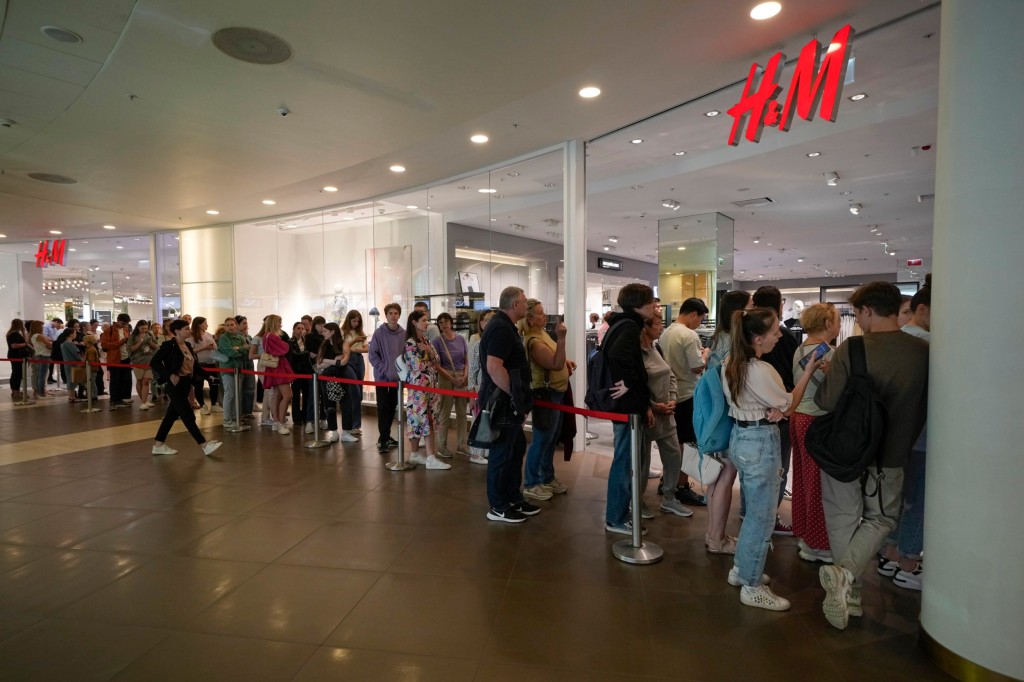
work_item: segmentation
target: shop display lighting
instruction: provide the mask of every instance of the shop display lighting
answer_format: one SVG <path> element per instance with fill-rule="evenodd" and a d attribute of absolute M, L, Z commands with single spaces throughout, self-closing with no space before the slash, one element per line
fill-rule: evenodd
<path fill-rule="evenodd" d="M 681 246 L 676 248 L 678 249 L 676 250 L 681 251 L 685 251 L 687 247 L 683 246 Z"/>
<path fill-rule="evenodd" d="M 60 235 L 63 233 L 59 230 L 50 230 L 49 233 L 55 235 Z"/>
<path fill-rule="evenodd" d="M 265 199 L 261 201 L 264 205 L 273 206 L 271 205 L 276 205 L 276 201 L 271 199 Z"/>
<path fill-rule="evenodd" d="M 863 209 L 862 205 L 858 203 L 854 203 L 849 206 L 849 210 L 854 216 L 859 216 Z"/>
<path fill-rule="evenodd" d="M 679 150 L 681 151 L 674 152 L 674 156 L 684 156 L 686 153 L 686 151 Z"/>
<path fill-rule="evenodd" d="M 823 174 L 826 180 L 827 185 L 833 187 L 837 186 L 840 178 L 838 174 L 834 172 L 828 172 Z"/>

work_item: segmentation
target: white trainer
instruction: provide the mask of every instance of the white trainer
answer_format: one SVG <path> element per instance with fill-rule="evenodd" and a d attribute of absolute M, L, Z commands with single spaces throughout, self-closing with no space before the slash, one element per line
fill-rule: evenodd
<path fill-rule="evenodd" d="M 208 441 L 204 444 L 202 448 L 205 456 L 209 456 L 214 452 L 221 447 L 222 443 L 221 441 L 214 440 L 212 441 Z"/>
<path fill-rule="evenodd" d="M 177 453 L 177 450 L 170 447 L 165 444 L 161 444 L 157 445 L 154 445 L 152 449 L 152 455 L 172 455 Z"/>
<path fill-rule="evenodd" d="M 339 436 L 341 442 L 358 442 L 359 438 L 355 437 L 350 433 L 344 430 L 337 432 Z"/>
<path fill-rule="evenodd" d="M 852 575 L 844 568 L 834 565 L 824 565 L 819 570 L 819 578 L 821 586 L 826 590 L 826 596 L 822 606 L 823 612 L 829 623 L 837 629 L 843 630 L 848 626 L 849 612 L 849 600 L 852 582 Z"/>
<path fill-rule="evenodd" d="M 472 463 L 476 464 L 487 465 L 488 461 L 486 457 L 473 453 L 475 454 L 470 455 L 469 460 Z"/>
<path fill-rule="evenodd" d="M 785 611 L 790 609 L 791 605 L 789 601 L 774 594 L 770 588 L 765 585 L 760 585 L 755 587 L 742 586 L 740 593 L 740 601 L 745 605 L 775 611 Z"/>
<path fill-rule="evenodd" d="M 283 424 L 279 424 L 276 429 L 276 432 L 281 435 L 288 435 L 292 432 L 288 427 Z"/>
<path fill-rule="evenodd" d="M 204 404 L 205 405 L 202 405 L 200 409 L 200 413 L 203 415 L 210 415 L 211 413 L 210 407 Z"/>
<path fill-rule="evenodd" d="M 339 433 L 336 431 L 332 431 L 328 433 L 328 438 L 327 438 L 329 442 L 338 442 L 339 440 Z"/>
<path fill-rule="evenodd" d="M 450 464 L 441 461 L 432 455 L 425 460 L 425 468 L 435 470 L 448 470 L 452 468 Z"/>
<path fill-rule="evenodd" d="M 304 431 L 305 434 L 313 434 L 314 432 L 314 424 L 311 422 L 309 422 L 305 424 Z"/>
<path fill-rule="evenodd" d="M 224 412 L 223 408 L 219 405 L 213 405 L 211 409 L 212 413 L 222 413 Z"/>

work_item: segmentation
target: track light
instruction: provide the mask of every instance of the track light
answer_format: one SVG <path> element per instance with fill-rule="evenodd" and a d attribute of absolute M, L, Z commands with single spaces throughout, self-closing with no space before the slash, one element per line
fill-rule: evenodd
<path fill-rule="evenodd" d="M 839 175 L 835 172 L 828 172 L 823 174 L 826 180 L 828 186 L 837 186 L 839 179 Z"/>
<path fill-rule="evenodd" d="M 681 207 L 681 204 L 677 201 L 673 199 L 666 199 L 662 201 L 662 206 L 670 209 L 676 211 Z"/>
<path fill-rule="evenodd" d="M 857 203 L 849 205 L 849 209 L 852 214 L 858 217 L 863 209 L 863 205 Z"/>

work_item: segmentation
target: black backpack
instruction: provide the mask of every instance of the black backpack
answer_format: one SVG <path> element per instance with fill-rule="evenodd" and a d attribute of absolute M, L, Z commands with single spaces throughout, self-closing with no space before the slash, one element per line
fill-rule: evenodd
<path fill-rule="evenodd" d="M 587 389 L 584 400 L 588 408 L 595 411 L 610 412 L 616 412 L 616 399 L 611 397 L 610 392 L 613 382 L 610 369 L 603 351 L 609 346 L 613 333 L 628 319 L 621 319 L 611 326 L 605 334 L 602 345 L 588 358 L 587 379 Z"/>
<path fill-rule="evenodd" d="M 852 482 L 862 477 L 873 461 L 876 466 L 876 472 L 881 477 L 881 462 L 879 453 L 886 426 L 887 412 L 884 405 L 875 393 L 873 383 L 868 375 L 863 337 L 851 337 L 848 342 L 851 365 L 851 376 L 835 410 L 828 414 L 815 418 L 806 433 L 805 446 L 811 457 L 826 474 L 840 482 Z"/>

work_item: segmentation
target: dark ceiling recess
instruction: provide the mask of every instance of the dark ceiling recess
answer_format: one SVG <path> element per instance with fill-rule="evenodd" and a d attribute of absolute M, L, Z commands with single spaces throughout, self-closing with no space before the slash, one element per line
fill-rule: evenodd
<path fill-rule="evenodd" d="M 56 26 L 43 26 L 40 30 L 42 34 L 51 39 L 63 43 L 74 44 L 83 42 L 82 36 L 72 31 Z"/>
<path fill-rule="evenodd" d="M 38 181 L 56 184 L 76 184 L 77 180 L 69 177 L 56 174 L 48 173 L 33 172 L 26 175 L 30 178 Z"/>
<path fill-rule="evenodd" d="M 281 38 L 268 32 L 253 28 L 237 27 L 231 27 L 217 30 L 212 36 L 212 43 L 223 53 L 235 59 L 249 63 L 261 65 L 270 65 L 283 63 L 291 59 L 293 52 L 291 46 Z"/>

